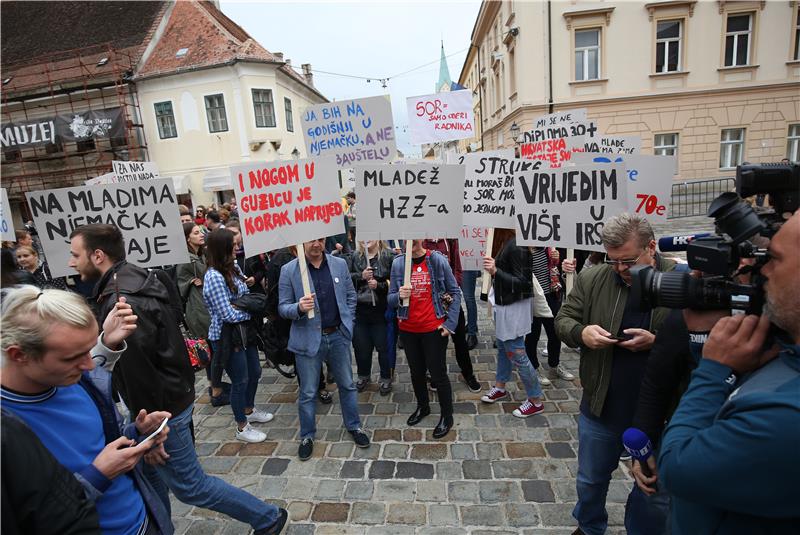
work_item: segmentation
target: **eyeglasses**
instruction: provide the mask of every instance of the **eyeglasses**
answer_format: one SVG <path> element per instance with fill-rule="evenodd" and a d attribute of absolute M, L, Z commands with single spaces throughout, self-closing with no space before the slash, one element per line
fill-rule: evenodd
<path fill-rule="evenodd" d="M 603 262 L 608 265 L 615 266 L 619 266 L 630 267 L 635 265 L 639 260 L 647 251 L 643 251 L 638 257 L 632 260 L 615 260 L 605 259 Z"/>

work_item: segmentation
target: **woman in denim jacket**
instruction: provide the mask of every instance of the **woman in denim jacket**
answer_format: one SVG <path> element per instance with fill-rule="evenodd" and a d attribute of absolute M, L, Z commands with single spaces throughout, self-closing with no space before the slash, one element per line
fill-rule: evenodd
<path fill-rule="evenodd" d="M 388 297 L 388 305 L 398 309 L 399 330 L 410 368 L 412 383 L 417 401 L 417 408 L 407 421 L 408 425 L 414 426 L 430 413 L 429 398 L 426 381 L 426 370 L 430 372 L 432 382 L 437 388 L 442 417 L 433 432 L 433 438 L 443 438 L 453 426 L 453 403 L 451 386 L 446 371 L 445 354 L 448 336 L 455 332 L 460 308 L 461 292 L 446 258 L 441 253 L 427 251 L 422 245 L 422 240 L 414 240 L 412 247 L 412 262 L 411 279 L 407 285 L 403 285 L 405 255 L 398 256 L 392 264 L 391 281 Z M 408 307 L 402 304 L 403 299 L 408 299 Z"/>

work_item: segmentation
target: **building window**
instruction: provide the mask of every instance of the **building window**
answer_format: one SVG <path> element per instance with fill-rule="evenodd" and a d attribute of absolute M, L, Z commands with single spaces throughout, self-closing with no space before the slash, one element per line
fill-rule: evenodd
<path fill-rule="evenodd" d="M 677 72 L 681 70 L 681 66 L 680 62 L 681 54 L 682 24 L 680 20 L 669 20 L 657 22 L 656 57 L 656 73 Z"/>
<path fill-rule="evenodd" d="M 172 103 L 168 101 L 156 103 L 154 105 L 158 130 L 160 139 L 177 138 L 177 132 Z"/>
<path fill-rule="evenodd" d="M 744 150 L 745 129 L 741 128 L 735 128 L 733 129 L 722 129 L 721 134 L 720 163 L 720 169 L 728 169 L 733 168 L 741 164 Z"/>
<path fill-rule="evenodd" d="M 677 155 L 678 151 L 678 133 L 667 133 L 663 134 L 656 134 L 654 138 L 654 155 L 661 155 L 670 156 Z"/>
<path fill-rule="evenodd" d="M 516 67 L 515 50 L 513 47 L 509 52 L 509 90 L 511 95 L 517 94 L 517 84 Z"/>
<path fill-rule="evenodd" d="M 786 157 L 793 163 L 800 163 L 800 124 L 796 124 L 788 126 L 787 151 Z"/>
<path fill-rule="evenodd" d="M 223 132 L 228 131 L 228 127 L 224 99 L 222 94 L 205 96 L 205 101 L 209 131 L 210 133 Z"/>
<path fill-rule="evenodd" d="M 293 116 L 291 100 L 285 96 L 284 101 L 285 114 L 286 122 L 286 129 L 289 133 L 294 131 L 293 126 Z"/>
<path fill-rule="evenodd" d="M 600 30 L 598 29 L 585 30 L 575 31 L 574 35 L 575 41 L 575 81 L 600 79 Z"/>
<path fill-rule="evenodd" d="M 752 14 L 737 14 L 733 15 L 728 15 L 726 25 L 725 52 L 725 60 L 724 65 L 728 67 L 748 65 L 750 57 L 750 49 L 752 26 Z"/>
<path fill-rule="evenodd" d="M 252 89 L 252 93 L 255 117 L 256 123 L 256 127 L 275 127 L 276 125 L 272 91 L 267 89 Z"/>
<path fill-rule="evenodd" d="M 79 141 L 76 142 L 76 152 L 86 152 L 95 150 L 96 146 L 94 138 L 90 138 L 85 140 Z"/>
<path fill-rule="evenodd" d="M 792 58 L 796 61 L 800 61 L 800 6 L 796 6 L 795 9 L 794 49 Z"/>
<path fill-rule="evenodd" d="M 55 143 L 49 143 L 45 145 L 45 150 L 46 154 L 57 154 L 63 152 L 63 144 L 60 140 Z"/>

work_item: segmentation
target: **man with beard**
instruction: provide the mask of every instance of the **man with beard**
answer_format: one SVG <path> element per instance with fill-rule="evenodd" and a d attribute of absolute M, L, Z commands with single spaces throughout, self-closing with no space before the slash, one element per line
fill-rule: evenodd
<path fill-rule="evenodd" d="M 672 530 L 679 534 L 712 533 L 800 533 L 800 513 L 795 486 L 800 477 L 800 465 L 795 458 L 800 441 L 800 265 L 797 248 L 800 243 L 800 211 L 796 211 L 774 236 L 769 247 L 770 259 L 761 270 L 766 279 L 767 310 L 764 315 L 737 315 L 720 319 L 713 327 L 703 347 L 703 356 L 664 436 L 658 463 L 660 480 L 673 496 Z M 785 332 L 765 349 L 771 322 Z"/>

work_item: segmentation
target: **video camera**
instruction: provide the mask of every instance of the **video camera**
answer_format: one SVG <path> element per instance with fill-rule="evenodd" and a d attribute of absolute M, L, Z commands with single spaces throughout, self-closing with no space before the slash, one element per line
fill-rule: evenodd
<path fill-rule="evenodd" d="M 759 272 L 769 258 L 767 250 L 749 241 L 756 236 L 772 237 L 800 205 L 800 164 L 746 164 L 736 167 L 736 192 L 725 192 L 710 203 L 707 216 L 714 218 L 716 235 L 697 237 L 685 246 L 689 268 L 703 272 L 703 278 L 696 278 L 685 272 L 657 272 L 650 266 L 635 266 L 631 269 L 633 298 L 644 309 L 660 306 L 680 309 L 687 308 L 699 310 L 726 309 L 738 310 L 748 314 L 760 314 L 765 299 L 763 287 L 764 279 Z M 753 207 L 741 199 L 759 194 L 769 194 L 771 208 Z M 755 264 L 740 270 L 740 261 L 744 258 L 755 258 Z M 735 277 L 747 273 L 751 275 L 749 283 L 739 283 Z"/>

